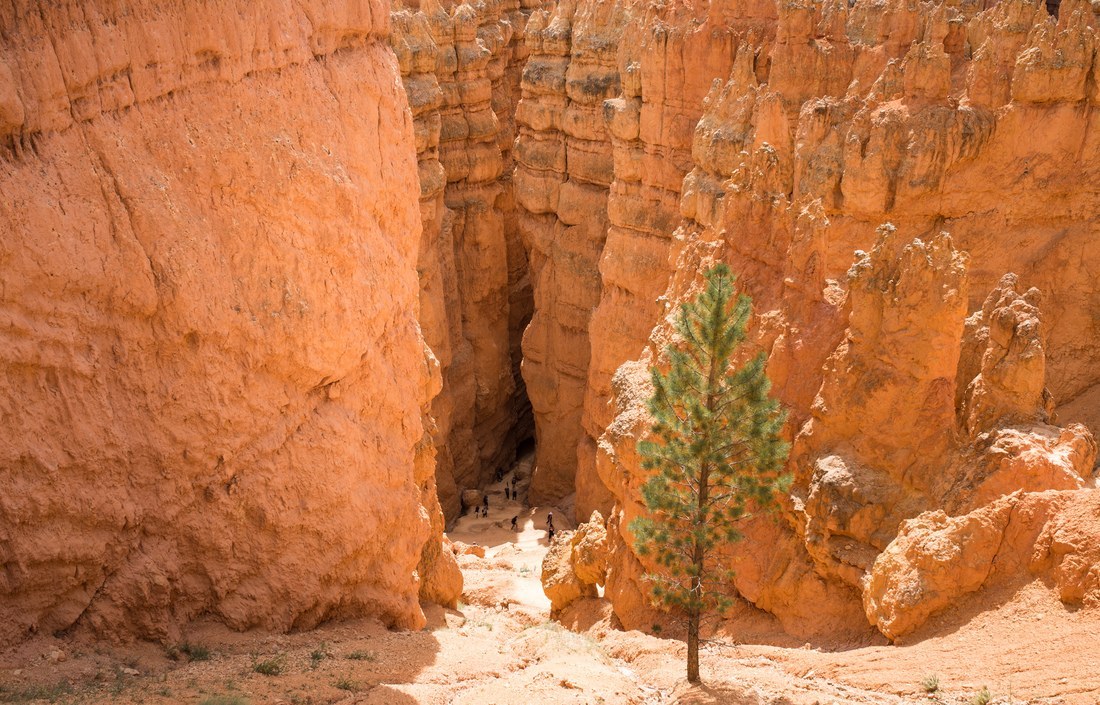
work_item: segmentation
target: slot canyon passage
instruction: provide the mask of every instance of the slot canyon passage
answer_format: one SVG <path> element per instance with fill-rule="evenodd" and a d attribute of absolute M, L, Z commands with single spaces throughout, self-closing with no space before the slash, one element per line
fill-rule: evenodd
<path fill-rule="evenodd" d="M 1100 703 L 1100 497 L 1095 433 L 1100 429 L 1100 184 L 1100 5 L 1078 0 L 392 0 L 11 0 L 0 12 L 0 702 L 525 704 Z M 722 557 L 736 601 L 705 635 L 701 686 L 685 683 L 683 636 L 673 615 L 651 606 L 646 575 L 658 567 L 635 547 L 630 522 L 646 513 L 639 442 L 649 430 L 650 367 L 666 365 L 675 316 L 716 262 L 728 263 L 754 308 L 740 362 L 764 352 L 773 394 L 785 407 L 791 483 L 775 513 L 750 518 Z"/>

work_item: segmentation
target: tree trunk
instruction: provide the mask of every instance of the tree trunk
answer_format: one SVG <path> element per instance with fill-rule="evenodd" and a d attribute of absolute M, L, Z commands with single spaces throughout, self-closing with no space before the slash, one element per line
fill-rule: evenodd
<path fill-rule="evenodd" d="M 688 623 L 687 646 L 687 680 L 691 683 L 696 684 L 701 682 L 699 663 L 699 644 L 700 616 L 698 611 L 693 611 L 689 616 Z"/>

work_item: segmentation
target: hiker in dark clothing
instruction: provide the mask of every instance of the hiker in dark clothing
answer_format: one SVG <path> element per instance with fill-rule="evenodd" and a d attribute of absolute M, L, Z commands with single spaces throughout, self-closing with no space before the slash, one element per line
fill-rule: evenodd
<path fill-rule="evenodd" d="M 548 528 L 553 528 L 553 516 L 552 512 L 549 512 L 546 521 Z"/>
<path fill-rule="evenodd" d="M 547 532 L 548 543 L 552 543 L 555 535 L 555 531 L 554 526 L 550 525 Z"/>
<path fill-rule="evenodd" d="M 506 500 L 510 500 L 511 498 L 509 487 L 506 485 L 504 489 L 505 496 Z"/>
<path fill-rule="evenodd" d="M 511 484 L 513 492 L 515 492 L 518 478 L 514 473 L 511 480 Z"/>
<path fill-rule="evenodd" d="M 518 519 L 518 515 L 512 518 L 511 523 L 511 528 L 514 532 L 518 530 L 517 525 Z"/>
<path fill-rule="evenodd" d="M 487 493 L 483 498 L 483 513 L 486 518 L 488 513 L 489 507 L 489 499 Z"/>

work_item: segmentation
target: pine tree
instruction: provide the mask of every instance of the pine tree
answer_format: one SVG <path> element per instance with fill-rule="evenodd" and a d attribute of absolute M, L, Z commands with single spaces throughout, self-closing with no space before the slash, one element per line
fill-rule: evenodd
<path fill-rule="evenodd" d="M 738 369 L 732 369 L 731 358 L 744 340 L 751 313 L 751 300 L 747 295 L 734 296 L 734 279 L 727 266 L 721 263 L 706 273 L 706 287 L 693 302 L 683 304 L 676 325 L 680 340 L 667 348 L 669 371 L 652 368 L 654 392 L 647 405 L 655 421 L 650 434 L 637 445 L 645 469 L 654 472 L 641 490 L 649 514 L 631 523 L 638 554 L 652 557 L 659 570 L 648 576 L 654 601 L 683 615 L 687 629 L 687 675 L 689 682 L 699 683 L 699 643 L 702 617 L 725 612 L 732 604 L 729 587 L 733 573 L 717 563 L 716 550 L 740 539 L 739 524 L 755 513 L 774 508 L 776 494 L 786 490 L 788 480 L 781 473 L 789 447 L 779 436 L 786 415 L 769 395 L 770 383 L 765 372 L 765 356 L 762 352 Z"/>

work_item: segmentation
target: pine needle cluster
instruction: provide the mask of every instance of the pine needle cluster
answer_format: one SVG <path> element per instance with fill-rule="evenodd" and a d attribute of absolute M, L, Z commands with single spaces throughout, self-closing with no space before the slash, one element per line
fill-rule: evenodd
<path fill-rule="evenodd" d="M 751 298 L 735 292 L 733 278 L 727 266 L 721 263 L 706 273 L 706 286 L 694 301 L 683 304 L 676 325 L 679 340 L 667 348 L 668 369 L 652 368 L 654 392 L 647 405 L 654 421 L 650 434 L 638 443 L 643 467 L 653 473 L 641 490 L 649 514 L 631 523 L 638 554 L 651 557 L 661 570 L 648 576 L 655 601 L 686 616 L 688 636 L 688 679 L 698 683 L 698 643 L 701 616 L 725 611 L 732 605 L 729 586 L 733 575 L 716 561 L 718 548 L 742 539 L 739 527 L 754 514 L 774 508 L 777 494 L 786 491 L 789 479 L 781 473 L 789 448 L 779 435 L 786 417 L 778 402 L 771 397 L 764 352 L 735 369 L 732 362 L 739 346 L 744 342 L 752 312 Z"/>

